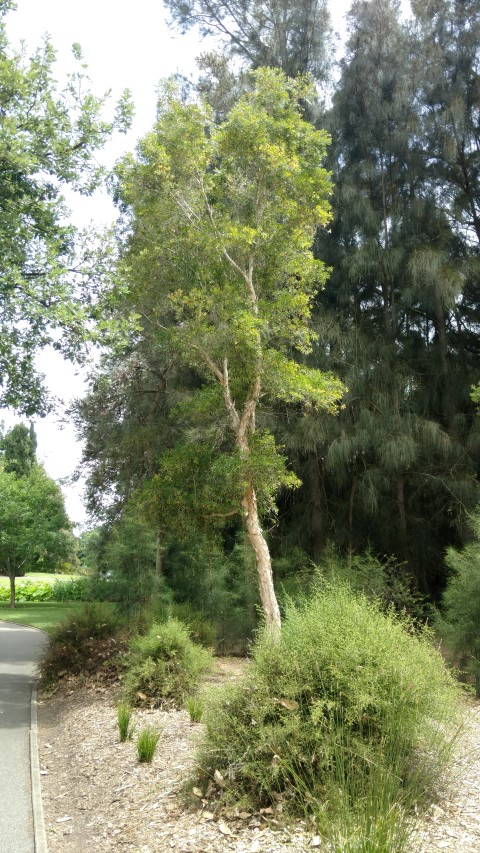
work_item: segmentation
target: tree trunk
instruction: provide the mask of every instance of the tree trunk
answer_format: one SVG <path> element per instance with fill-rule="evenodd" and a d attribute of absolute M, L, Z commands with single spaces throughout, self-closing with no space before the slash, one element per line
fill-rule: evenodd
<path fill-rule="evenodd" d="M 408 562 L 407 530 L 404 489 L 404 480 L 403 476 L 399 476 L 396 483 L 397 489 L 397 505 L 399 513 L 399 533 L 400 555 L 403 561 Z"/>
<path fill-rule="evenodd" d="M 245 525 L 248 538 L 255 554 L 258 575 L 260 596 L 264 613 L 267 630 L 273 633 L 279 632 L 281 625 L 280 612 L 274 588 L 270 552 L 259 522 L 256 497 L 253 486 L 249 483 L 241 503 L 245 513 Z"/>
<path fill-rule="evenodd" d="M 156 538 L 156 557 L 155 566 L 154 587 L 156 593 L 159 588 L 163 572 L 162 559 L 162 531 L 158 528 Z"/>
<path fill-rule="evenodd" d="M 14 607 L 15 609 L 15 573 L 9 572 L 10 592 L 10 602 L 9 607 L 13 609 Z"/>
<path fill-rule="evenodd" d="M 311 500 L 311 521 L 312 541 L 313 559 L 316 564 L 320 561 L 325 545 L 324 499 L 322 489 L 322 473 L 320 469 L 317 455 L 315 451 L 311 451 L 308 455 L 307 465 L 308 477 L 308 483 Z"/>

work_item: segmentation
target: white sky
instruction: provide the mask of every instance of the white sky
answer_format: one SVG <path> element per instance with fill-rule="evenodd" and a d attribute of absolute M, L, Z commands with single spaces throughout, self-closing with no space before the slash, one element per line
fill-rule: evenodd
<path fill-rule="evenodd" d="M 134 149 L 136 140 L 151 128 L 155 119 L 156 87 L 160 79 L 176 71 L 195 77 L 195 57 L 206 48 L 193 33 L 181 37 L 166 26 L 166 13 L 160 0 L 137 0 L 133 3 L 120 0 L 17 0 L 17 10 L 7 16 L 7 34 L 10 42 L 16 46 L 23 39 L 31 51 L 40 45 L 43 34 L 48 33 L 57 52 L 57 76 L 60 81 L 74 65 L 71 44 L 79 41 L 88 67 L 94 93 L 99 94 L 111 89 L 113 102 L 126 87 L 131 90 L 136 112 L 133 128 L 127 136 L 118 136 L 105 150 L 101 160 L 110 167 L 124 152 Z M 63 401 L 56 414 L 35 422 L 38 440 L 38 457 L 51 477 L 57 480 L 71 477 L 80 459 L 80 451 L 72 425 L 63 422 L 65 407 L 71 399 L 82 395 L 85 386 L 81 376 L 72 365 L 65 363 L 55 352 L 44 352 L 39 363 L 52 393 Z M 72 220 L 82 226 L 93 220 L 106 223 L 113 218 L 113 210 L 108 198 L 98 195 L 90 199 L 68 200 L 72 208 Z M 68 515 L 76 524 L 85 525 L 86 517 L 81 498 L 81 484 L 63 487 Z M 350 6 L 350 0 L 330 0 L 335 29 L 341 29 L 343 17 Z M 0 413 L 0 419 L 9 427 L 20 419 L 9 412 Z"/>

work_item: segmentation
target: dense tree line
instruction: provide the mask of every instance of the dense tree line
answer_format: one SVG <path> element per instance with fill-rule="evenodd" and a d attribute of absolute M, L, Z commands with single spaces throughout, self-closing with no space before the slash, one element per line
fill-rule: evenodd
<path fill-rule="evenodd" d="M 266 507 L 263 515 L 273 556 L 280 562 L 295 552 L 320 561 L 327 542 L 362 553 L 369 546 L 379 555 L 395 555 L 417 588 L 435 597 L 445 584 L 444 549 L 466 536 L 465 519 L 478 500 L 479 423 L 471 397 L 471 386 L 478 381 L 478 225 L 480 3 L 443 0 L 413 4 L 410 18 L 403 20 L 397 0 L 356 0 L 348 16 L 348 36 L 336 79 L 328 77 L 331 31 L 325 3 L 241 2 L 230 8 L 200 0 L 189 3 L 168 2 L 174 20 L 184 28 L 196 22 L 205 32 L 221 34 L 218 54 L 204 57 L 201 87 L 222 126 L 237 100 L 251 85 L 247 71 L 266 64 L 291 74 L 309 72 L 322 89 L 299 100 L 304 117 L 332 134 L 328 158 L 334 184 L 331 227 L 318 227 L 314 242 L 315 256 L 331 267 L 331 276 L 313 298 L 312 316 L 316 339 L 296 364 L 338 376 L 346 385 L 345 403 L 336 417 L 289 399 L 270 401 L 260 417 L 260 428 L 269 430 L 286 453 L 289 468 L 302 482 L 301 489 L 278 492 L 278 515 Z M 211 499 L 218 482 L 228 483 L 231 472 L 214 470 L 206 448 L 219 448 L 226 425 L 220 413 L 213 425 L 207 398 L 204 372 L 194 360 L 184 364 L 167 336 L 152 332 L 152 302 L 143 289 L 150 275 L 156 282 L 168 265 L 168 242 L 149 222 L 148 200 L 161 189 L 148 169 L 159 127 L 138 148 L 137 157 L 117 170 L 124 246 L 132 232 L 143 234 L 142 285 L 130 266 L 130 292 L 119 311 L 138 310 L 142 317 L 128 349 L 111 354 L 93 380 L 90 394 L 78 407 L 79 428 L 85 438 L 91 506 L 99 508 L 106 495 L 110 523 L 132 499 L 141 503 L 155 528 L 164 530 L 165 549 L 186 522 L 178 520 L 181 506 L 196 530 L 208 527 L 223 547 L 232 541 L 232 520 L 204 519 L 223 512 Z M 174 451 L 180 442 L 197 448 L 195 461 Z M 191 246 L 185 253 L 186 275 L 194 276 Z M 231 506 L 228 495 L 216 493 L 226 516 Z M 177 304 L 164 324 L 181 320 Z M 322 104 L 319 94 L 329 83 L 331 96 Z M 187 412 L 190 399 L 197 399 L 195 419 Z M 194 480 L 195 500 L 187 494 Z M 198 443 L 206 449 L 200 460 Z"/>
<path fill-rule="evenodd" d="M 227 565 L 233 553 L 249 564 L 242 531 L 244 521 L 258 559 L 265 546 L 285 581 L 310 561 L 321 562 L 330 542 L 340 551 L 395 557 L 414 588 L 436 598 L 445 584 L 444 548 L 461 545 L 469 534 L 465 519 L 478 501 L 479 422 L 471 386 L 478 386 L 479 166 L 479 79 L 480 3 L 451 0 L 413 1 L 406 19 L 397 0 L 354 0 L 341 61 L 335 64 L 332 28 L 325 0 L 214 3 L 209 0 L 167 1 L 173 25 L 218 36 L 218 50 L 201 57 L 198 89 L 172 82 L 164 86 L 156 127 L 117 168 L 113 184 L 120 215 L 117 225 L 119 262 L 109 275 L 108 316 L 127 331 L 105 356 L 74 416 L 84 443 L 89 508 L 106 527 L 98 541 L 134 537 L 135 519 L 146 525 L 148 561 L 175 585 L 195 546 L 199 566 Z M 75 261 L 75 234 L 60 223 L 62 181 L 89 192 L 98 182 L 91 155 L 114 128 L 128 122 L 128 100 L 120 104 L 116 122 L 101 122 L 102 101 L 89 96 L 60 113 L 51 76 L 53 56 L 49 45 L 30 62 L 10 51 L 2 23 L 4 67 L 12 79 L 2 121 L 24 134 L 24 159 L 12 144 L 3 171 L 3 207 L 15 217 L 5 233 L 2 300 L 4 328 L 3 398 L 28 412 L 42 409 L 41 389 L 33 370 L 34 350 L 50 340 L 55 325 L 68 331 L 62 342 L 71 355 L 85 337 L 79 327 L 98 316 L 103 279 L 96 282 L 89 248 Z M 35 93 L 40 85 L 48 94 L 39 108 Z M 78 272 L 94 299 L 77 289 Z M 342 408 L 332 413 L 343 386 Z M 258 511 L 255 534 L 247 528 Z M 325 128 L 331 136 L 325 160 Z"/>

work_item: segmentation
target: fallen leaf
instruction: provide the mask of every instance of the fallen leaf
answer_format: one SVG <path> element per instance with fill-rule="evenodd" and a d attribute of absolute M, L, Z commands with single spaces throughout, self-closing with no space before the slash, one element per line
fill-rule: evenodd
<path fill-rule="evenodd" d="M 219 831 L 224 835 L 229 836 L 233 836 L 233 832 L 230 829 L 224 822 L 219 822 L 217 826 L 218 826 Z"/>
<path fill-rule="evenodd" d="M 221 773 L 217 770 L 215 770 L 214 774 L 214 778 L 218 785 L 223 788 L 227 785 L 224 778 Z"/>
<path fill-rule="evenodd" d="M 56 819 L 56 823 L 64 823 L 73 820 L 73 817 L 67 816 L 59 818 Z"/>
<path fill-rule="evenodd" d="M 208 821 L 210 821 L 214 819 L 214 814 L 211 812 L 207 810 L 206 810 L 202 812 L 202 816 L 203 820 Z"/>
<path fill-rule="evenodd" d="M 246 820 L 250 818 L 251 817 L 251 813 L 249 812 L 240 812 L 238 816 L 241 820 Z"/>
<path fill-rule="evenodd" d="M 148 697 L 142 692 L 138 691 L 136 695 L 143 701 L 147 701 L 148 699 Z"/>
<path fill-rule="evenodd" d="M 278 704 L 279 704 L 284 708 L 288 710 L 296 710 L 299 708 L 299 704 L 296 700 L 286 699 L 279 699 L 281 700 L 276 700 Z"/>
<path fill-rule="evenodd" d="M 193 795 L 201 799 L 203 795 L 201 790 L 199 788 L 195 787 L 191 789 L 193 790 L 192 791 Z"/>

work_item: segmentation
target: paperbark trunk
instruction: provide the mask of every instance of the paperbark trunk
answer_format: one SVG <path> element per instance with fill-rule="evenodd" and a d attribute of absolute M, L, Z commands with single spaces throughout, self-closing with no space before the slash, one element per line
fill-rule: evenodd
<path fill-rule="evenodd" d="M 256 497 L 253 487 L 250 483 L 245 492 L 242 503 L 245 514 L 245 523 L 247 535 L 255 554 L 259 585 L 260 596 L 264 613 L 267 630 L 274 632 L 279 632 L 281 625 L 281 619 L 280 612 L 274 589 L 270 552 L 259 521 Z"/>

